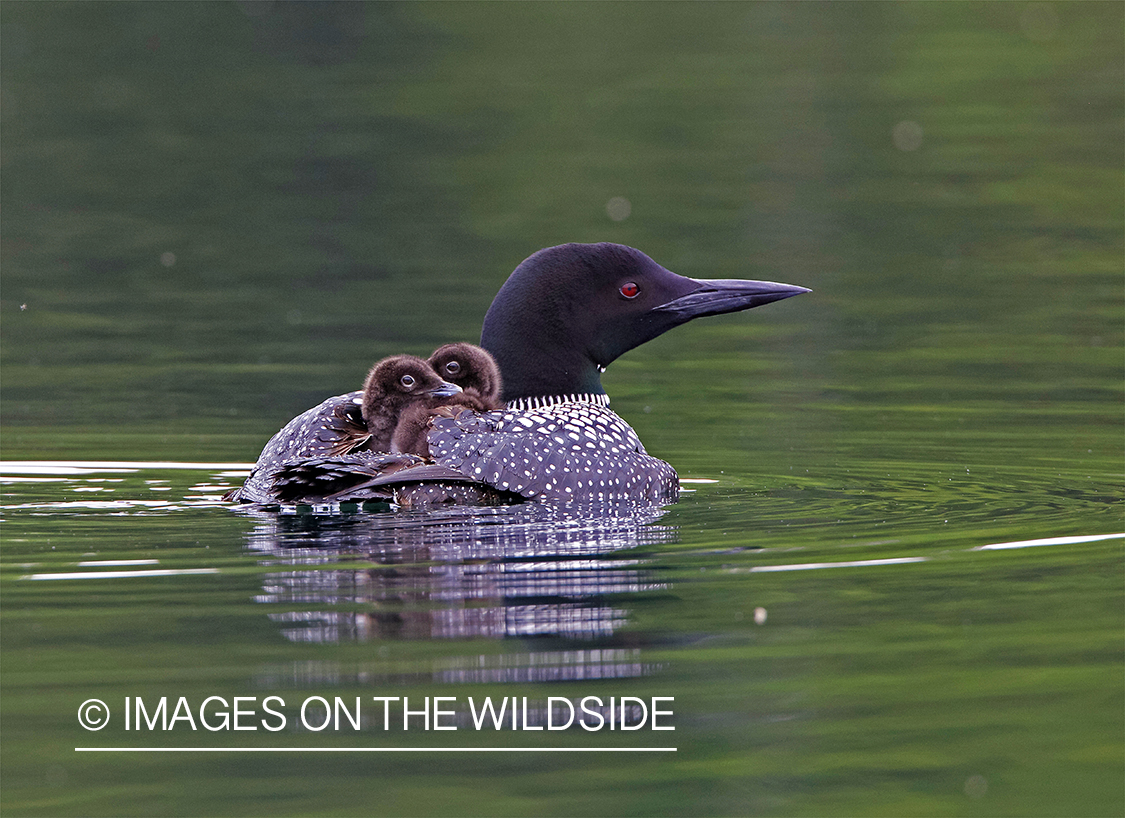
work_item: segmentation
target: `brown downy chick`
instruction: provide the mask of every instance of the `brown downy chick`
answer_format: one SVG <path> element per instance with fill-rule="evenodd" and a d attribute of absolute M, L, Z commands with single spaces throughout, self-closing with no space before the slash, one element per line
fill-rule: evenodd
<path fill-rule="evenodd" d="M 462 388 L 462 392 L 449 397 L 434 399 L 428 403 L 413 404 L 402 412 L 391 442 L 391 451 L 416 454 L 425 457 L 430 456 L 427 438 L 431 419 L 436 416 L 453 417 L 466 409 L 482 412 L 501 408 L 501 377 L 499 369 L 491 355 L 481 348 L 467 343 L 453 343 L 441 347 L 430 356 L 429 363 L 440 376 Z"/>
<path fill-rule="evenodd" d="M 502 386 L 500 370 L 492 356 L 482 348 L 468 343 L 459 342 L 445 345 L 434 351 L 428 362 L 437 374 L 444 379 L 461 387 L 463 393 L 439 402 L 445 404 L 455 404 L 481 412 L 502 408 L 501 396 Z"/>
<path fill-rule="evenodd" d="M 431 401 L 441 402 L 460 394 L 461 388 L 440 378 L 428 362 L 414 356 L 400 355 L 382 359 L 370 370 L 364 385 L 362 403 L 362 413 L 370 436 L 364 448 L 378 452 L 392 452 L 392 437 L 403 413 L 413 407 L 428 407 Z"/>

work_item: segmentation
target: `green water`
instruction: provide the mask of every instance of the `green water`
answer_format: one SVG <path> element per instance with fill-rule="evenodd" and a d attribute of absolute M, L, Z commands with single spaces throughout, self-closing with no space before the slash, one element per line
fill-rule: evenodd
<path fill-rule="evenodd" d="M 0 395 L 3 503 L 0 554 L 0 806 L 5 815 L 1116 815 L 1125 813 L 1125 538 L 1093 539 L 1123 531 L 1124 6 L 1116 3 L 804 3 L 294 4 L 290 3 L 0 3 Z M 625 355 L 603 377 L 616 410 L 689 481 L 680 504 L 664 509 L 523 508 L 439 513 L 252 514 L 219 501 L 277 427 L 325 397 L 355 388 L 375 358 L 475 338 L 491 297 L 517 262 L 544 245 L 600 239 L 632 244 L 684 276 L 765 278 L 811 287 L 814 293 L 739 315 L 698 320 Z M 473 729 L 468 700 L 528 698 L 533 727 L 548 697 L 661 698 L 672 731 Z M 265 697 L 282 698 L 283 730 L 125 730 L 125 699 L 199 705 L 212 695 L 256 709 L 241 725 L 262 725 Z M 451 697 L 448 732 L 384 723 L 375 697 Z M 314 696 L 362 703 L 362 729 L 300 729 L 300 703 Z M 105 730 L 84 731 L 76 715 L 94 697 L 113 712 Z M 251 749 L 256 752 L 76 752 L 78 747 Z M 405 748 L 424 752 L 311 752 L 308 748 Z"/>

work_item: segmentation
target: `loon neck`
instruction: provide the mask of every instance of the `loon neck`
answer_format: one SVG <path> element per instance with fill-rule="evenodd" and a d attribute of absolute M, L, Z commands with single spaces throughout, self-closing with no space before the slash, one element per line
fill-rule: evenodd
<path fill-rule="evenodd" d="M 520 397 L 506 403 L 506 409 L 523 411 L 534 409 L 540 409 L 564 403 L 588 403 L 606 407 L 610 405 L 609 395 L 604 393 L 576 393 L 561 395 Z"/>

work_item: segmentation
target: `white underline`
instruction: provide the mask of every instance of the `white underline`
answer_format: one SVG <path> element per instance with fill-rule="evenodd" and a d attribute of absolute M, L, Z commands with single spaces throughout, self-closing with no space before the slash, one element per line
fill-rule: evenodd
<path fill-rule="evenodd" d="M 677 752 L 679 748 L 673 747 L 473 747 L 294 747 L 88 747 L 75 747 L 75 752 Z"/>

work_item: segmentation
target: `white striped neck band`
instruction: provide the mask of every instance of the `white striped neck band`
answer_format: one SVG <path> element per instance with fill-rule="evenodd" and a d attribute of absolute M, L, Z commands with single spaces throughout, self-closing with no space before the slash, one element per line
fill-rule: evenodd
<path fill-rule="evenodd" d="M 611 404 L 608 394 L 576 393 L 577 394 L 526 397 L 513 400 L 506 404 L 506 408 L 512 410 L 524 410 L 539 409 L 566 403 L 589 403 L 607 407 Z"/>

